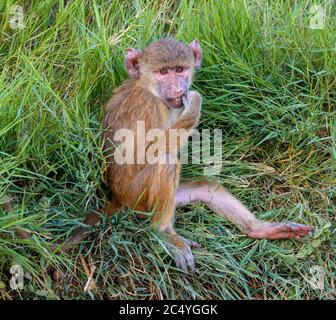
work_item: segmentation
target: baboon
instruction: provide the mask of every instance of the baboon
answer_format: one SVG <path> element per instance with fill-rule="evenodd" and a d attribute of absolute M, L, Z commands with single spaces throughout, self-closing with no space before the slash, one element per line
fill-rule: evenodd
<path fill-rule="evenodd" d="M 189 132 L 198 125 L 200 119 L 202 99 L 199 93 L 189 90 L 195 70 L 201 66 L 202 52 L 199 43 L 195 40 L 188 45 L 170 38 L 165 38 L 151 44 L 143 50 L 133 49 L 126 49 L 126 68 L 130 79 L 114 90 L 113 94 L 106 106 L 106 114 L 103 122 L 104 134 L 104 149 L 107 160 L 107 183 L 113 197 L 110 203 L 100 210 L 110 216 L 124 206 L 139 211 L 152 212 L 152 228 L 166 241 L 177 266 L 183 270 L 194 269 L 194 259 L 191 248 L 200 246 L 194 241 L 186 239 L 176 233 L 173 224 L 176 207 L 195 202 L 202 202 L 216 213 L 232 222 L 244 233 L 251 238 L 266 239 L 299 238 L 308 234 L 313 229 L 308 226 L 291 222 L 282 222 L 272 223 L 260 221 L 239 201 L 217 182 L 198 181 L 180 184 L 180 164 L 170 162 L 150 163 L 143 157 L 141 162 L 119 164 L 115 160 L 115 146 L 121 143 L 115 137 L 118 130 L 125 129 L 137 133 L 136 125 L 140 121 L 144 122 L 146 132 L 151 129 L 160 129 L 163 136 L 168 137 L 173 129 L 183 129 Z M 180 147 L 185 143 L 188 137 L 179 138 L 175 146 L 167 145 L 162 159 L 176 158 Z M 82 239 L 85 228 L 81 228 L 67 243 L 72 244 Z M 84 222 L 94 226 L 99 220 L 99 216 L 92 212 Z M 138 141 L 145 138 L 135 134 L 134 144 L 136 148 Z M 145 151 L 154 143 L 146 142 Z M 139 152 L 135 154 L 138 161 Z"/>

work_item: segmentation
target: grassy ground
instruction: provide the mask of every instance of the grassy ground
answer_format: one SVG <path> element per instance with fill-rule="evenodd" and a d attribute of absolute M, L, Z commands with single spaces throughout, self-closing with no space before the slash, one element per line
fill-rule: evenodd
<path fill-rule="evenodd" d="M 0 297 L 5 299 L 16 298 L 90 298 L 253 299 L 333 299 L 336 295 L 335 171 L 336 167 L 335 56 L 335 1 L 329 1 L 221 1 L 79 1 L 8 1 L 0 2 L 0 197 L 9 196 L 14 200 L 11 214 L 0 209 Z M 44 248 L 52 241 L 63 240 L 77 228 L 87 213 L 103 205 L 110 197 L 101 178 L 102 153 L 100 124 L 102 117 L 102 107 L 115 87 L 125 79 L 126 74 L 123 64 L 123 54 L 126 47 L 142 47 L 167 34 L 187 42 L 198 38 L 204 50 L 204 63 L 196 78 L 194 86 L 204 97 L 201 128 L 221 128 L 223 132 L 223 166 L 218 178 L 260 218 L 274 221 L 286 219 L 315 226 L 318 230 L 313 237 L 300 241 L 260 241 L 249 239 L 228 223 L 197 204 L 177 210 L 176 229 L 184 236 L 202 243 L 202 249 L 194 251 L 197 270 L 192 276 L 177 270 L 168 255 L 152 234 L 148 220 L 137 219 L 133 211 L 121 212 L 110 219 L 105 219 L 84 244 L 71 254 L 49 254 Z M 25 271 L 25 287 L 20 291 L 10 290 L 10 266 L 19 263 Z M 323 29 L 309 28 L 313 14 L 309 11 L 314 3 L 322 5 L 326 12 Z M 10 28 L 11 8 L 15 3 L 23 5 L 25 29 Z M 314 266 L 325 272 L 324 289 L 316 289 L 308 283 Z M 183 166 L 183 177 L 202 175 L 204 164 Z M 18 239 L 14 231 L 19 227 L 31 233 L 32 240 Z M 91 269 L 97 287 L 83 291 Z M 51 280 L 56 269 L 58 281 Z"/>

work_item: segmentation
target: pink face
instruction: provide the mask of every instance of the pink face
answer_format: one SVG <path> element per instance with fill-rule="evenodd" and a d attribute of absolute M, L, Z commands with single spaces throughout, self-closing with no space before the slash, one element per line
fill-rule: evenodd
<path fill-rule="evenodd" d="M 154 72 L 154 75 L 157 81 L 157 94 L 165 100 L 170 107 L 174 108 L 178 108 L 182 107 L 182 96 L 188 91 L 190 84 L 191 76 L 191 72 L 190 68 L 185 68 L 181 66 L 177 66 L 174 68 L 162 68 L 158 71 Z"/>

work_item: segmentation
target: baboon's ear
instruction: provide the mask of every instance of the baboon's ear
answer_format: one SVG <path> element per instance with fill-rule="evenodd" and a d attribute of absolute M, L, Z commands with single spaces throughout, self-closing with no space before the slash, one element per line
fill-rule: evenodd
<path fill-rule="evenodd" d="M 192 50 L 194 54 L 195 60 L 195 67 L 196 69 L 200 67 L 201 66 L 202 58 L 202 50 L 200 45 L 198 41 L 197 40 L 193 40 L 189 45 L 189 46 Z"/>
<path fill-rule="evenodd" d="M 128 48 L 127 50 L 126 48 L 125 62 L 127 71 L 129 76 L 133 78 L 138 78 L 140 77 L 139 68 L 139 61 L 141 57 L 141 51 L 133 48 Z"/>

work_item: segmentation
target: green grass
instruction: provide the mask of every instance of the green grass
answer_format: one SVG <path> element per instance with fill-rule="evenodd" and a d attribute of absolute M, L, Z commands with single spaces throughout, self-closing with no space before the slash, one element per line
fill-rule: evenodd
<path fill-rule="evenodd" d="M 9 195 L 13 200 L 13 213 L 0 209 L 0 297 L 6 299 L 78 299 L 137 299 L 334 299 L 336 295 L 336 234 L 335 230 L 336 156 L 336 76 L 335 39 L 336 5 L 333 1 L 170 1 L 79 1 L 19 1 L 9 0 L 0 2 L 0 199 Z M 51 242 L 66 239 L 80 224 L 86 214 L 107 202 L 110 195 L 102 182 L 101 169 L 103 162 L 101 133 L 102 107 L 116 87 L 126 78 L 123 54 L 127 47 L 143 47 L 166 34 L 188 43 L 197 37 L 203 48 L 204 58 L 203 65 L 196 77 L 194 87 L 203 97 L 201 128 L 221 128 L 223 132 L 223 167 L 218 178 L 260 218 L 273 221 L 290 220 L 315 226 L 318 230 L 313 237 L 300 241 L 260 241 L 249 239 L 229 223 L 197 204 L 177 210 L 176 228 L 181 235 L 199 242 L 203 249 L 194 250 L 197 270 L 194 274 L 185 274 L 176 268 L 149 228 L 149 221 L 137 219 L 133 211 L 122 212 L 103 221 L 86 242 L 71 254 L 47 253 L 44 248 Z M 24 289 L 18 292 L 9 288 L 10 266 L 19 263 L 26 272 Z M 322 30 L 309 28 L 309 7 L 320 3 L 326 11 L 325 26 Z M 24 29 L 11 29 L 9 23 L 11 16 L 10 7 L 20 3 L 24 8 Z M 325 271 L 324 290 L 314 289 L 308 282 L 312 266 L 318 266 Z M 97 289 L 83 292 L 87 279 L 81 258 L 96 267 L 93 275 Z M 204 164 L 185 165 L 181 175 L 190 178 L 202 174 Z M 30 232 L 32 240 L 18 239 L 14 233 L 17 226 Z M 53 270 L 62 271 L 64 277 L 57 283 L 50 278 Z"/>

